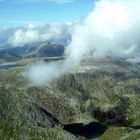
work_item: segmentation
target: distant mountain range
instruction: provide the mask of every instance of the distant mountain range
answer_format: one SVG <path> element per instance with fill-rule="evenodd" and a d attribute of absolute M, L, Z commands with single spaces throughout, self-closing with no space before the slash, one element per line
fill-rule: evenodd
<path fill-rule="evenodd" d="M 48 43 L 42 42 L 44 43 L 38 43 L 34 44 L 26 45 L 22 47 L 17 47 L 5 49 L 0 50 L 0 62 L 15 61 L 23 58 L 30 57 L 56 57 L 63 56 L 65 45 L 47 42 Z"/>
<path fill-rule="evenodd" d="M 7 62 L 15 61 L 21 59 L 21 57 L 20 56 L 13 53 L 9 51 L 5 50 L 1 50 L 0 53 L 0 63 Z"/>

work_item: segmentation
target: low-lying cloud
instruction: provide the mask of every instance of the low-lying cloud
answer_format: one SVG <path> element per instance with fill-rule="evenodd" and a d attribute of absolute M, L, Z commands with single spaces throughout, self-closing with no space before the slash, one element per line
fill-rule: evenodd
<path fill-rule="evenodd" d="M 60 68 L 61 68 L 60 65 L 52 63 L 47 64 L 47 65 L 43 62 L 38 62 L 38 63 L 33 65 L 27 72 L 27 77 L 29 77 L 29 81 L 34 84 L 40 85 L 41 86 L 45 84 L 50 82 L 55 79 L 58 78 L 61 73 Z"/>
<path fill-rule="evenodd" d="M 140 22 L 140 16 L 139 14 L 140 10 L 139 6 L 140 2 L 139 0 L 116 0 L 112 1 L 108 0 L 102 0 L 97 2 L 95 7 L 92 12 L 88 14 L 86 18 L 75 26 L 73 28 L 71 36 L 72 36 L 72 40 L 66 48 L 65 53 L 67 57 L 62 65 L 57 65 L 53 66 L 44 64 L 39 67 L 44 70 L 45 80 L 40 78 L 37 83 L 34 77 L 40 74 L 39 70 L 35 75 L 31 73 L 39 68 L 35 67 L 30 69 L 30 81 L 36 84 L 45 83 L 49 82 L 53 80 L 73 67 L 78 65 L 83 58 L 87 56 L 92 56 L 98 58 L 112 57 L 113 58 L 126 58 L 126 59 L 134 57 L 139 58 L 140 56 L 140 32 L 139 28 Z"/>

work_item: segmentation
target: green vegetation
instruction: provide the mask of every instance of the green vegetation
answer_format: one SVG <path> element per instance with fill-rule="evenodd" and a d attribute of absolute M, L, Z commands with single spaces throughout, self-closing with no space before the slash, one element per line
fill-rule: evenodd
<path fill-rule="evenodd" d="M 97 121 L 108 126 L 108 128 L 104 134 L 97 139 L 102 140 L 137 140 L 140 136 L 140 130 L 133 129 L 137 126 L 140 126 L 140 77 L 139 73 L 140 69 L 140 64 L 131 64 L 126 62 L 104 61 L 88 61 L 82 62 L 80 66 L 76 68 L 72 71 L 62 76 L 45 87 L 32 86 L 28 83 L 24 73 L 26 68 L 25 62 L 31 63 L 23 60 L 18 62 L 18 64 L 22 63 L 22 66 L 0 71 L 0 140 L 83 140 L 87 138 L 77 137 L 70 133 L 64 130 L 62 124 L 83 123 L 85 124 Z M 101 66 L 107 66 L 100 68 L 94 69 L 94 66 L 98 67 Z"/>

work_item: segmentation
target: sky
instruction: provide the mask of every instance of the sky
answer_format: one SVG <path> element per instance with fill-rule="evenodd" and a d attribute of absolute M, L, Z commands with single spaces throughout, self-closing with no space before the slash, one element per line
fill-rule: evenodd
<path fill-rule="evenodd" d="M 36 23 L 42 23 L 61 22 L 73 21 L 80 20 L 86 17 L 86 16 L 93 8 L 94 4 L 94 0 L 0 0 L 0 28 L 7 27 L 16 27 L 31 23 L 31 22 Z"/>

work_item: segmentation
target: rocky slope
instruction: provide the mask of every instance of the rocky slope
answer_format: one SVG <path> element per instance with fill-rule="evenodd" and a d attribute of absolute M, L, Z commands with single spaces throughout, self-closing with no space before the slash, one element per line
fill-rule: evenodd
<path fill-rule="evenodd" d="M 0 69 L 0 139 L 5 140 L 11 139 L 16 140 L 85 140 L 89 139 L 104 140 L 139 140 L 140 136 L 140 63 L 134 64 L 126 61 L 106 60 L 85 60 L 78 66 L 71 71 L 49 84 L 44 87 L 31 86 L 28 82 L 25 76 L 26 65 L 31 63 L 32 59 L 26 59 L 18 62 L 18 66 L 7 69 Z"/>

